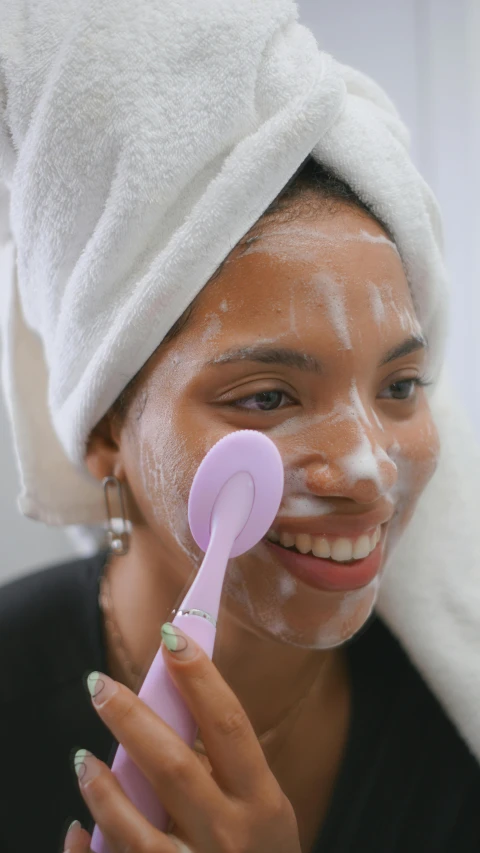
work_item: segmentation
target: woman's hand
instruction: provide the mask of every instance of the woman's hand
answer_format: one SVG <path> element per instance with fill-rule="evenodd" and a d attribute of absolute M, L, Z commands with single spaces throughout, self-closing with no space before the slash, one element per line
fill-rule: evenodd
<path fill-rule="evenodd" d="M 198 724 L 211 768 L 139 698 L 125 686 L 100 673 L 90 674 L 89 683 L 95 682 L 93 704 L 102 720 L 150 782 L 171 818 L 171 832 L 194 853 L 301 853 L 295 811 L 271 772 L 245 711 L 214 665 L 199 646 L 176 628 L 178 634 L 177 651 L 169 651 L 163 643 L 162 650 L 170 673 Z M 99 825 L 112 853 L 177 853 L 184 848 L 171 837 L 153 827 L 127 798 L 113 773 L 104 762 L 82 749 L 75 758 L 80 790 L 95 822 Z M 91 838 L 85 829 L 66 834 L 65 847 L 72 853 L 87 853 Z"/>

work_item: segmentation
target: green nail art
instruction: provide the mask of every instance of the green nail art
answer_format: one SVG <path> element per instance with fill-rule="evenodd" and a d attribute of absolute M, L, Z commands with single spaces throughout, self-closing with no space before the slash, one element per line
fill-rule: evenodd
<path fill-rule="evenodd" d="M 180 660 L 187 660 L 191 658 L 195 655 L 195 644 L 189 641 L 187 637 L 182 630 L 178 628 L 168 621 L 163 625 L 161 630 L 164 643 L 167 649 L 171 652 L 175 653 L 175 657 Z"/>
<path fill-rule="evenodd" d="M 87 686 L 90 693 L 92 697 L 95 697 L 95 691 L 96 685 L 100 675 L 99 671 L 92 671 L 87 678 Z"/>
<path fill-rule="evenodd" d="M 179 638 L 176 632 L 174 627 L 171 623 L 167 622 L 162 625 L 161 631 L 163 640 L 165 644 L 169 651 L 176 651 L 179 646 Z"/>

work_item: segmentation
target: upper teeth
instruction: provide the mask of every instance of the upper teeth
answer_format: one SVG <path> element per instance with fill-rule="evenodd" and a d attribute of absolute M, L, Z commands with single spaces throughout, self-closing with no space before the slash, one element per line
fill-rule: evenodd
<path fill-rule="evenodd" d="M 329 540 L 326 536 L 312 536 L 306 533 L 293 534 L 285 532 L 278 534 L 272 530 L 267 533 L 267 537 L 270 541 L 277 542 L 286 547 L 295 546 L 300 553 L 305 554 L 312 552 L 316 557 L 329 558 L 340 562 L 364 558 L 375 549 L 380 539 L 382 529 L 378 525 L 371 534 L 364 534 L 354 539 L 344 537 Z"/>

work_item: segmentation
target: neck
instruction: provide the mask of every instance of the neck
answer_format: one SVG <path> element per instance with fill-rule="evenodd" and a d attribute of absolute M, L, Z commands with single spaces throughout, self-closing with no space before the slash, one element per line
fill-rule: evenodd
<path fill-rule="evenodd" d="M 279 735 L 289 729 L 301 713 L 316 704 L 320 708 L 327 703 L 332 687 L 338 680 L 338 668 L 342 666 L 340 650 L 324 651 L 304 649 L 283 643 L 268 636 L 259 636 L 254 626 L 229 609 L 229 602 L 221 603 L 213 662 L 244 707 L 258 737 L 275 728 Z M 107 570 L 114 620 L 129 660 L 136 670 L 146 674 L 161 642 L 160 626 L 171 617 L 172 609 L 178 606 L 192 578 L 191 561 L 172 547 L 172 555 L 166 549 L 161 559 L 146 535 L 137 528 L 132 535 L 129 552 L 123 557 L 111 556 Z M 123 656 L 107 626 L 107 656 L 112 676 L 133 689 L 131 674 L 125 665 Z"/>

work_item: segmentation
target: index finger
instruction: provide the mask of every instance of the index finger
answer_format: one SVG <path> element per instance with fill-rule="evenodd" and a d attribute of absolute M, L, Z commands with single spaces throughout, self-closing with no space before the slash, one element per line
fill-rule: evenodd
<path fill-rule="evenodd" d="M 269 768 L 248 716 L 234 693 L 224 680 L 216 667 L 200 646 L 176 626 L 167 623 L 167 632 L 175 631 L 179 637 L 187 641 L 187 646 L 178 650 L 170 650 L 162 643 L 163 654 L 170 674 L 198 725 L 212 767 L 214 778 L 225 790 L 242 799 L 259 796 L 270 776 Z"/>

